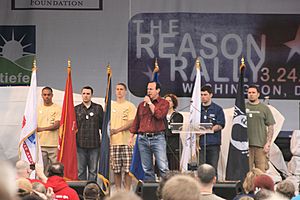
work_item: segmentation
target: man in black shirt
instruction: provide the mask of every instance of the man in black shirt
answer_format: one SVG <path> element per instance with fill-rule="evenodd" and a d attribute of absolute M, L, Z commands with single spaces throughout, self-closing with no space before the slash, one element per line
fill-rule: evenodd
<path fill-rule="evenodd" d="M 86 86 L 82 88 L 81 93 L 83 102 L 75 107 L 76 117 L 77 122 L 78 132 L 76 136 L 77 144 L 77 149 L 78 171 L 78 176 L 79 180 L 96 180 L 97 174 L 97 167 L 100 154 L 100 136 L 99 131 L 102 127 L 103 113 L 103 109 L 101 105 L 92 102 L 91 99 L 93 94 L 93 90 L 90 86 Z M 88 177 L 87 174 L 87 169 L 88 171 Z"/>

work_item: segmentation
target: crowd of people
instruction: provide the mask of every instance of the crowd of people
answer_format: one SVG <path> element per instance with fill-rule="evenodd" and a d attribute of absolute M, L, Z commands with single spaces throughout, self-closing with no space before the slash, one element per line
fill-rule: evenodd
<path fill-rule="evenodd" d="M 143 100 L 137 107 L 126 99 L 127 86 L 123 83 L 118 83 L 115 89 L 116 101 L 111 105 L 110 138 L 111 143 L 110 150 L 111 166 L 114 176 L 115 187 L 118 192 L 108 199 L 140 199 L 131 193 L 132 178 L 129 172 L 133 153 L 133 147 L 137 141 L 143 170 L 145 174 L 144 181 L 157 181 L 157 174 L 160 178 L 160 185 L 157 193 L 157 197 L 164 200 L 195 199 L 223 199 L 213 193 L 213 186 L 216 182 L 218 175 L 217 171 L 221 141 L 221 131 L 225 126 L 225 117 L 222 107 L 212 101 L 213 93 L 211 86 L 205 85 L 201 89 L 201 123 L 212 123 L 212 134 L 199 134 L 199 164 L 197 176 L 178 173 L 180 169 L 179 162 L 180 154 L 179 149 L 180 139 L 179 134 L 173 134 L 170 123 L 183 123 L 183 116 L 176 109 L 178 105 L 178 98 L 173 94 L 167 94 L 162 98 L 160 94 L 162 88 L 158 82 L 149 82 L 147 86 L 147 92 Z M 76 200 L 80 198 L 74 189 L 69 187 L 64 178 L 64 166 L 57 162 L 58 132 L 61 115 L 61 107 L 52 101 L 54 91 L 49 87 L 44 87 L 42 91 L 43 104 L 38 108 L 38 125 L 37 130 L 43 158 L 44 169 L 35 163 L 33 170 L 31 163 L 21 160 L 16 163 L 16 183 L 19 199 L 34 199 L 33 195 L 38 199 L 72 199 Z M 264 174 L 268 168 L 268 156 L 274 130 L 275 121 L 269 107 L 259 101 L 260 92 L 257 86 L 253 85 L 248 87 L 248 100 L 246 107 L 248 126 L 249 148 L 249 170 L 243 185 L 244 193 L 239 195 L 234 199 L 265 199 L 275 195 L 281 198 L 293 198 L 296 189 L 287 181 L 283 181 L 277 185 L 275 193 L 273 180 Z M 82 103 L 75 106 L 76 119 L 78 131 L 76 135 L 77 152 L 78 168 L 78 179 L 91 181 L 86 185 L 82 199 L 100 199 L 100 188 L 96 182 L 99 159 L 101 141 L 100 137 L 104 112 L 102 106 L 92 101 L 93 93 L 93 87 L 86 86 L 81 89 Z M 13 199 L 11 188 L 1 188 L 0 193 L 9 199 Z M 37 179 L 31 179 L 30 175 L 34 169 Z M 126 192 L 122 191 L 122 182 Z"/>
<path fill-rule="evenodd" d="M 16 164 L 15 168 L 5 161 L 1 161 L 0 166 L 0 199 L 7 200 L 61 200 L 65 199 L 78 200 L 98 200 L 102 199 L 109 200 L 141 200 L 141 197 L 137 196 L 133 190 L 117 190 L 112 192 L 111 196 L 106 196 L 102 195 L 100 186 L 95 181 L 87 181 L 82 194 L 71 188 L 63 178 L 64 174 L 64 168 L 63 164 L 57 162 L 50 165 L 48 169 L 48 175 L 46 176 L 42 167 L 37 164 L 35 170 L 31 169 L 29 163 L 20 159 Z M 208 164 L 203 164 L 198 167 L 197 172 L 188 172 L 184 173 L 179 171 L 171 170 L 167 172 L 162 178 L 158 185 L 156 194 L 149 194 L 153 199 L 164 200 L 220 200 L 224 199 L 223 195 L 227 196 L 225 193 L 216 195 L 213 189 L 216 182 L 216 171 L 214 167 Z M 258 168 L 252 168 L 247 174 L 241 188 L 233 200 L 266 200 L 264 199 L 281 200 L 290 199 L 295 200 L 299 199 L 300 195 L 295 195 L 296 189 L 293 183 L 288 180 L 283 180 L 275 185 L 273 179 Z M 33 172 L 36 173 L 37 180 L 29 177 Z"/>

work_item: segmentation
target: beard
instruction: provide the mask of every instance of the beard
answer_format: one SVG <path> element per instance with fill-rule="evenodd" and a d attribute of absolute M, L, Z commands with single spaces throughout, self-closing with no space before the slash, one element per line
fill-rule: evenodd
<path fill-rule="evenodd" d="M 250 104 L 251 103 L 255 103 L 257 101 L 253 99 L 249 99 Z"/>

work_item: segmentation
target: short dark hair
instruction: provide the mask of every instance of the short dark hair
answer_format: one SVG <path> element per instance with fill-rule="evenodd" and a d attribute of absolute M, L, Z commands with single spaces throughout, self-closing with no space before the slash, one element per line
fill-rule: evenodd
<path fill-rule="evenodd" d="M 116 84 L 119 85 L 120 85 L 124 87 L 127 92 L 127 87 L 125 83 L 120 82 Z"/>
<path fill-rule="evenodd" d="M 197 171 L 198 177 L 200 180 L 200 182 L 206 184 L 211 183 L 212 179 L 213 180 L 216 175 L 216 171 L 214 167 L 208 164 L 203 164 L 199 166 Z"/>
<path fill-rule="evenodd" d="M 83 195 L 84 199 L 93 199 L 97 200 L 100 199 L 101 194 L 101 190 L 99 184 L 98 186 L 97 182 L 93 181 L 89 181 L 84 188 Z"/>
<path fill-rule="evenodd" d="M 256 89 L 259 94 L 260 92 L 260 90 L 258 86 L 253 84 L 251 85 L 249 85 L 248 89 L 251 88 L 252 88 Z"/>
<path fill-rule="evenodd" d="M 164 98 L 169 97 L 170 97 L 173 103 L 173 108 L 176 109 L 178 105 L 178 103 L 177 96 L 174 94 L 173 94 L 169 93 L 171 94 L 166 94 L 164 97 Z"/>
<path fill-rule="evenodd" d="M 48 175 L 49 177 L 54 176 L 58 176 L 63 177 L 64 175 L 64 165 L 62 163 L 59 162 L 55 163 L 51 164 L 51 165 L 48 170 Z"/>
<path fill-rule="evenodd" d="M 203 92 L 207 91 L 209 94 L 212 94 L 212 87 L 208 85 L 204 85 L 201 89 L 202 93 Z"/>
<path fill-rule="evenodd" d="M 53 91 L 51 87 L 47 86 L 43 88 L 42 91 L 43 93 L 44 90 L 48 90 L 52 92 L 50 93 L 53 93 Z"/>
<path fill-rule="evenodd" d="M 149 83 L 148 81 L 148 85 L 150 83 L 156 83 L 156 90 L 159 89 L 161 89 L 161 86 L 158 82 L 154 81 L 150 81 Z"/>
<path fill-rule="evenodd" d="M 277 184 L 276 191 L 277 192 L 281 194 L 286 197 L 288 197 L 288 199 L 293 199 L 291 198 L 295 196 L 295 187 L 293 183 L 291 181 L 287 180 L 284 180 L 282 181 Z"/>
<path fill-rule="evenodd" d="M 91 90 L 91 94 L 93 94 L 93 88 L 90 86 L 84 86 L 81 90 L 82 93 L 83 89 L 87 89 Z"/>

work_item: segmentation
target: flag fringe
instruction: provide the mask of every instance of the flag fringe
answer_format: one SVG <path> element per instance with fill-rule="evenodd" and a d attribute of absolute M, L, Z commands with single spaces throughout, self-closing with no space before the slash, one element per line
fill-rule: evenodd
<path fill-rule="evenodd" d="M 102 187 L 100 187 L 100 188 L 104 195 L 106 196 L 110 194 L 110 184 L 109 180 L 105 178 L 102 174 L 98 174 L 98 178 L 101 180 L 102 180 L 103 185 L 105 188 L 105 189 L 104 191 Z"/>
<path fill-rule="evenodd" d="M 18 146 L 19 148 L 18 149 L 18 153 L 20 159 L 21 157 L 21 146 L 25 141 L 26 140 L 32 135 L 35 134 L 37 129 L 35 129 L 31 132 L 19 142 Z"/>

